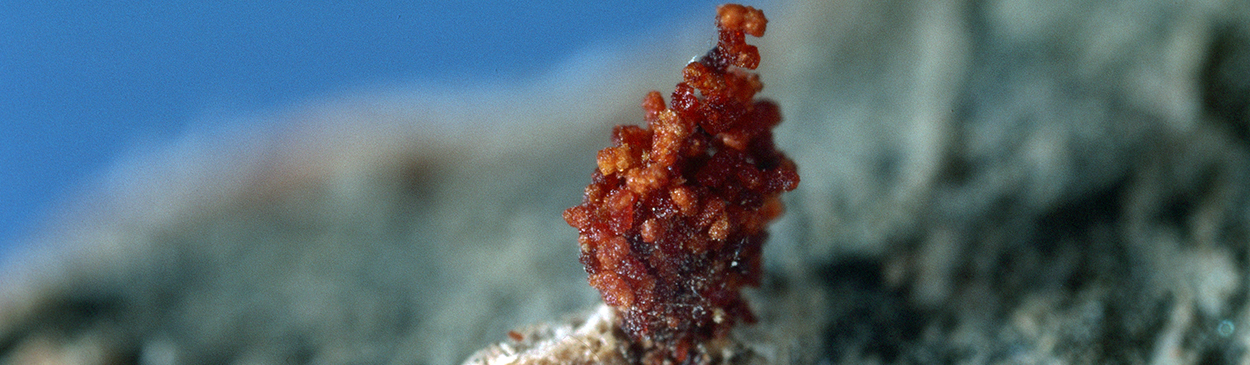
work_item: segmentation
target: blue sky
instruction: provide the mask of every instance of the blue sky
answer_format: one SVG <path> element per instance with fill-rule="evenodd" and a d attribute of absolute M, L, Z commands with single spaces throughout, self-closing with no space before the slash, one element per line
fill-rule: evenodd
<path fill-rule="evenodd" d="M 564 1 L 502 3 L 495 1 L 266 1 L 262 2 L 144 0 L 127 2 L 85 1 L 0 1 L 0 207 L 0 262 L 18 241 L 54 212 L 53 205 L 71 198 L 124 153 L 177 138 L 183 131 L 259 111 L 278 110 L 289 104 L 379 84 L 418 80 L 436 83 L 451 83 L 496 78 L 519 78 L 542 73 L 580 50 L 653 34 L 656 27 L 672 28 L 693 17 L 711 18 L 717 1 L 644 1 L 622 2 Z"/>

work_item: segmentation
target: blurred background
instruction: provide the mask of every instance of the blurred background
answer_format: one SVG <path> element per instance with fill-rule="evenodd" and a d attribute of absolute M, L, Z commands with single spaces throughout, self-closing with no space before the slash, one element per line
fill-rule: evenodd
<path fill-rule="evenodd" d="M 0 2 L 0 123 L 5 123 L 0 142 L 0 267 L 10 260 L 15 248 L 59 212 L 89 190 L 93 180 L 124 156 L 154 151 L 189 133 L 205 133 L 234 128 L 250 128 L 264 118 L 248 118 L 290 108 L 296 104 L 366 89 L 416 84 L 450 84 L 522 79 L 549 71 L 581 51 L 647 37 L 713 7 L 721 1 L 655 1 L 613 2 L 555 1 L 528 3 L 493 1 L 424 2 L 379 0 L 350 2 L 324 1 L 270 2 L 130 1 Z"/>
<path fill-rule="evenodd" d="M 575 202 L 610 125 L 637 122 L 645 89 L 670 90 L 679 65 L 708 49 L 697 44 L 712 37 L 711 2 L 508 5 L 474 2 L 451 5 L 391 4 L 208 5 L 177 3 L 29 5 L 0 1 L 0 152 L 0 250 L 0 340 L 0 363 L 377 363 L 456 364 L 516 329 L 577 313 L 600 302 L 577 259 L 575 234 L 558 213 Z M 1011 0 L 888 1 L 842 0 L 761 4 L 772 22 L 761 44 L 766 92 L 786 112 L 777 143 L 801 166 L 802 186 L 787 195 L 786 216 L 770 228 L 764 283 L 747 294 L 761 321 L 739 333 L 785 363 L 899 363 L 1249 363 L 1250 340 L 1250 75 L 1250 1 L 1125 0 L 1102 2 Z"/>

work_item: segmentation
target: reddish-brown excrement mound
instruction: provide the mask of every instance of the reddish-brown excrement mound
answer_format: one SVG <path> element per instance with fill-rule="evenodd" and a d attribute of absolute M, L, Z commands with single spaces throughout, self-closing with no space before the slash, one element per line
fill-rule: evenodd
<path fill-rule="evenodd" d="M 612 129 L 613 146 L 597 152 L 598 166 L 586 191 L 583 203 L 564 211 L 564 219 L 579 231 L 580 255 L 592 286 L 600 291 L 605 302 L 618 310 L 621 326 L 650 362 L 689 362 L 699 356 L 697 346 L 706 340 L 724 337 L 737 322 L 754 322 L 753 313 L 738 291 L 744 286 L 758 286 L 762 275 L 761 257 L 767 224 L 783 213 L 780 193 L 795 189 L 800 180 L 794 163 L 775 147 L 771 130 L 781 121 L 778 105 L 770 101 L 752 99 L 763 86 L 756 74 L 745 71 L 756 68 L 760 60 L 758 49 L 745 43 L 745 35 L 762 36 L 767 22 L 761 10 L 734 4 L 718 6 L 719 43 L 712 51 L 683 69 L 683 79 L 671 96 L 671 109 L 658 92 L 652 91 L 642 101 L 647 127 L 624 125 Z"/>

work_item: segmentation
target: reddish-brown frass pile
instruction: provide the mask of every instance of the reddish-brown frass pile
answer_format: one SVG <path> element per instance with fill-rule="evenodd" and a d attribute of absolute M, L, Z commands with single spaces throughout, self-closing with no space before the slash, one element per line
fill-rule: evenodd
<path fill-rule="evenodd" d="M 774 147 L 771 129 L 780 122 L 779 107 L 772 102 L 752 99 L 763 86 L 757 75 L 745 71 L 756 68 L 760 59 L 757 47 L 745 43 L 745 35 L 763 36 L 767 21 L 761 11 L 733 4 L 718 7 L 719 45 L 699 60 L 686 65 L 668 108 L 659 92 L 651 91 L 642 101 L 648 128 L 630 125 L 616 126 L 612 134 L 613 146 L 598 152 L 598 167 L 585 191 L 584 203 L 566 210 L 563 218 L 579 231 L 581 258 L 592 286 L 600 291 L 605 302 L 618 310 L 623 330 L 654 359 L 663 358 L 684 362 L 700 342 L 725 336 L 736 322 L 754 322 L 753 314 L 739 292 L 742 286 L 757 286 L 761 278 L 761 249 L 767 235 L 765 226 L 784 212 L 779 194 L 795 189 L 799 181 L 795 164 Z"/>

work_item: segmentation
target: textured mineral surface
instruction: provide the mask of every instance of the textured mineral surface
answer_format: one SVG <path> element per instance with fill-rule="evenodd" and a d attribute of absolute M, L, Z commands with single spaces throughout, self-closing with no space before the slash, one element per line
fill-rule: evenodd
<path fill-rule="evenodd" d="M 588 315 L 583 315 L 526 326 L 518 331 L 509 331 L 509 340 L 491 345 L 475 353 L 467 359 L 463 365 L 568 364 L 588 364 L 619 365 L 636 364 L 646 360 L 634 348 L 633 340 L 621 330 L 614 308 L 604 304 Z M 759 365 L 788 362 L 777 358 L 767 358 L 762 355 L 771 353 L 775 349 L 766 344 L 749 343 L 729 338 L 720 338 L 700 343 L 702 362 L 721 364 Z"/>
<path fill-rule="evenodd" d="M 654 363 L 666 359 L 679 363 L 701 357 L 700 345 L 712 339 L 724 338 L 737 322 L 754 322 L 753 313 L 738 291 L 745 286 L 757 286 L 762 278 L 762 248 L 767 237 L 766 226 L 783 212 L 780 193 L 797 188 L 799 178 L 794 163 L 774 147 L 772 130 L 781 120 L 775 103 L 753 98 L 763 87 L 757 75 L 744 71 L 756 68 L 761 60 L 757 48 L 745 43 L 745 35 L 762 36 L 768 21 L 760 10 L 733 4 L 717 8 L 718 45 L 705 56 L 687 65 L 672 97 L 673 109 L 667 107 L 659 92 L 649 92 L 643 102 L 647 127 L 620 125 L 612 130 L 613 146 L 599 151 L 591 183 L 585 190 L 583 204 L 564 210 L 564 220 L 579 231 L 580 260 L 589 276 L 589 284 L 599 290 L 605 302 L 617 309 L 624 330 Z"/>
<path fill-rule="evenodd" d="M 806 364 L 1236 364 L 1250 362 L 1250 67 L 1250 2 L 1235 0 L 1186 1 L 910 1 L 845 0 L 768 3 L 768 36 L 757 40 L 767 88 L 758 95 L 776 101 L 785 118 L 773 137 L 803 171 L 801 186 L 781 197 L 787 211 L 770 226 L 759 287 L 741 290 L 758 320 L 727 335 L 759 362 Z M 404 94 L 363 95 L 288 115 L 289 128 L 218 142 L 217 149 L 174 148 L 115 170 L 107 188 L 77 201 L 78 213 L 53 225 L 40 247 L 0 277 L 0 363 L 284 363 L 458 364 L 482 350 L 505 344 L 520 355 L 522 342 L 541 340 L 533 325 L 579 331 L 602 301 L 578 260 L 576 233 L 560 216 L 577 198 L 612 126 L 642 121 L 638 97 L 680 81 L 672 68 L 706 52 L 713 36 L 706 12 L 690 16 L 691 27 L 658 33 L 617 53 L 594 53 L 586 62 L 513 87 L 437 88 Z"/>

